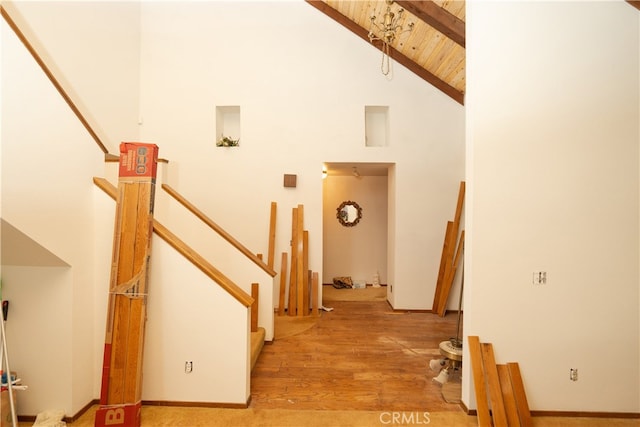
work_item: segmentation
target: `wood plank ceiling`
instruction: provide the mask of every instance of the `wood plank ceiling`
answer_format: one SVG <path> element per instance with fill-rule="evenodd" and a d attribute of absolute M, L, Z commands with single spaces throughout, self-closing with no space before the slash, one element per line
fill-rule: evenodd
<path fill-rule="evenodd" d="M 392 60 L 401 64 L 461 104 L 464 104 L 465 82 L 465 0 L 416 0 L 404 1 L 396 0 L 391 6 L 392 12 L 396 14 L 400 8 L 404 8 L 403 19 L 399 22 L 405 29 L 411 21 L 415 25 L 411 31 L 400 34 L 393 43 L 390 50 Z M 368 35 L 371 24 L 371 16 L 376 15 L 376 22 L 380 21 L 387 9 L 386 0 L 307 0 L 308 3 L 369 43 Z M 382 50 L 382 42 L 374 41 L 375 46 Z"/>

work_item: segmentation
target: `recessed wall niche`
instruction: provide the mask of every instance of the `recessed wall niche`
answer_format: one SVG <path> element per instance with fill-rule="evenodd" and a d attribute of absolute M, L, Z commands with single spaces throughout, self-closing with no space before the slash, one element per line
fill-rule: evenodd
<path fill-rule="evenodd" d="M 386 147 L 388 144 L 389 135 L 388 122 L 388 106 L 365 106 L 365 147 Z"/>
<path fill-rule="evenodd" d="M 216 142 L 219 146 L 220 141 L 225 137 L 233 141 L 239 141 L 240 137 L 240 106 L 216 106 Z"/>

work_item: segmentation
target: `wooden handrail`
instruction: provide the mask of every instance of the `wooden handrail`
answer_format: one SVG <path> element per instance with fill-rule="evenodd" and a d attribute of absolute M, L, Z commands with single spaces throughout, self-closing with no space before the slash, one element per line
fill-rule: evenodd
<path fill-rule="evenodd" d="M 120 159 L 121 158 L 117 155 L 110 154 L 106 153 L 104 159 L 105 163 L 119 163 Z M 169 163 L 169 160 L 162 158 L 158 158 L 157 161 L 159 163 Z"/>
<path fill-rule="evenodd" d="M 254 299 L 231 280 L 218 270 L 199 254 L 191 248 L 163 225 L 154 219 L 153 222 L 153 229 L 156 234 L 164 240 L 204 273 L 217 283 L 238 301 L 246 307 L 250 307 L 253 303 Z M 92 181 L 108 195 L 115 200 L 117 199 L 117 191 L 116 187 L 104 178 L 94 177 Z"/>
<path fill-rule="evenodd" d="M 57 79 L 30 42 L 6 10 L 6 7 L 0 4 L 0 11 L 4 19 L 27 49 L 56 89 L 97 144 L 104 154 L 108 154 L 108 150 L 100 138 L 94 130 Z"/>
<path fill-rule="evenodd" d="M 228 233 L 221 227 L 209 218 L 201 211 L 175 190 L 167 184 L 162 184 L 162 188 L 190 211 L 242 253 L 272 277 L 274 277 L 277 273 L 262 260 Z"/>

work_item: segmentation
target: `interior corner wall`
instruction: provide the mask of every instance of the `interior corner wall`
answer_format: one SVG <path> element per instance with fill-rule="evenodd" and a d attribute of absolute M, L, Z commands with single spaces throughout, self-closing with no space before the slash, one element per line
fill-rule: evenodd
<path fill-rule="evenodd" d="M 6 345 L 11 371 L 15 371 L 21 380 L 21 384 L 28 386 L 28 390 L 15 392 L 18 405 L 18 414 L 35 415 L 49 408 L 61 409 L 70 414 L 74 411 L 72 399 L 73 393 L 72 383 L 68 380 L 73 378 L 72 364 L 74 359 L 73 349 L 69 344 L 72 340 L 73 285 L 71 267 L 6 266 L 2 267 L 3 290 L 2 299 L 10 302 L 6 325 Z"/>
<path fill-rule="evenodd" d="M 498 363 L 519 362 L 531 410 L 628 413 L 640 413 L 639 224 L 639 12 L 625 2 L 467 2 L 467 152 L 468 206 L 466 224 L 469 235 L 466 257 L 464 336 L 479 335 L 481 342 L 492 342 Z M 474 409 L 472 378 L 469 364 L 463 364 L 463 403 Z M 534 286 L 531 275 L 537 271 L 547 271 L 547 284 Z M 568 379 L 571 367 L 579 370 L 578 381 Z M 604 361 L 613 349 L 616 368 Z"/>

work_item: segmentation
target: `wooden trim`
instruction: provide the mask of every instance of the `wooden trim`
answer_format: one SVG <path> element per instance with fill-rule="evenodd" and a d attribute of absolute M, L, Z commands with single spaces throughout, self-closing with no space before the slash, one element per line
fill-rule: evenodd
<path fill-rule="evenodd" d="M 547 417 L 570 418 L 601 418 L 624 419 L 640 419 L 640 413 L 612 412 L 593 412 L 571 411 L 553 411 L 540 410 L 536 411 L 531 411 L 531 417 Z M 470 416 L 477 416 L 477 410 L 468 408 L 465 403 L 461 401 L 459 405 L 466 414 Z"/>
<path fill-rule="evenodd" d="M 309 315 L 310 311 L 310 288 L 312 281 L 312 275 L 308 265 L 309 261 L 309 233 L 306 229 L 303 232 L 303 264 L 302 269 L 303 273 L 302 286 L 303 301 L 302 314 L 305 316 Z"/>
<path fill-rule="evenodd" d="M 446 308 L 450 290 L 454 281 L 460 254 L 463 248 L 464 236 L 464 232 L 460 234 L 459 242 L 458 237 L 462 212 L 464 204 L 466 186 L 465 181 L 460 181 L 458 196 L 455 214 L 453 222 L 448 222 L 445 235 L 445 241 L 443 249 L 443 256 L 444 260 L 441 260 L 441 268 L 444 262 L 444 270 L 439 272 L 438 280 L 436 284 L 436 288 L 432 310 L 442 317 L 446 312 Z M 456 249 L 456 242 L 458 242 L 457 250 Z"/>
<path fill-rule="evenodd" d="M 249 397 L 247 403 L 239 403 L 209 402 L 198 402 L 176 401 L 145 400 L 142 401 L 142 405 L 151 406 L 159 406 L 182 407 L 194 407 L 213 408 L 236 409 L 247 409 L 249 406 L 251 398 Z"/>
<path fill-rule="evenodd" d="M 281 256 L 281 264 L 280 281 L 279 298 L 278 311 L 278 315 L 283 316 L 285 313 L 285 299 L 287 283 L 286 279 L 287 277 L 288 260 L 288 256 L 287 252 L 283 252 Z"/>
<path fill-rule="evenodd" d="M 154 231 L 168 243 L 182 254 L 204 273 L 216 282 L 232 296 L 246 307 L 250 307 L 253 302 L 253 298 L 223 274 L 185 243 L 172 233 L 168 229 L 154 219 Z"/>
<path fill-rule="evenodd" d="M 496 365 L 492 343 L 481 343 L 482 358 L 483 360 L 485 376 L 491 402 L 491 411 L 494 424 L 495 427 L 506 427 L 508 426 L 506 413 Z"/>
<path fill-rule="evenodd" d="M 439 308 L 440 295 L 442 291 L 442 285 L 444 281 L 445 275 L 445 271 L 447 270 L 447 266 L 449 255 L 451 249 L 449 248 L 451 240 L 451 236 L 453 225 L 453 221 L 448 221 L 447 223 L 443 245 L 439 270 L 437 278 L 432 307 L 432 310 L 435 314 Z"/>
<path fill-rule="evenodd" d="M 478 336 L 468 336 L 469 351 L 471 360 L 471 365 L 476 398 L 477 412 L 478 422 L 480 427 L 490 427 L 492 423 L 488 405 L 488 398 L 486 388 L 486 383 L 481 345 Z"/>
<path fill-rule="evenodd" d="M 532 417 L 556 417 L 579 418 L 609 418 L 632 419 L 640 419 L 640 413 L 622 412 L 594 412 L 572 411 L 555 411 L 537 410 L 535 411 L 531 411 Z"/>
<path fill-rule="evenodd" d="M 107 163 L 117 163 L 121 160 L 120 159 L 119 155 L 109 154 L 111 153 L 105 153 L 104 157 L 104 161 Z M 168 163 L 170 162 L 166 159 L 162 158 L 158 158 L 157 161 L 159 163 Z"/>
<path fill-rule="evenodd" d="M 626 0 L 627 2 L 628 3 L 637 9 L 640 10 L 640 0 Z"/>
<path fill-rule="evenodd" d="M 269 236 L 268 251 L 267 264 L 269 268 L 273 269 L 274 267 L 275 248 L 276 230 L 277 204 L 276 202 L 271 202 L 270 209 L 270 219 Z"/>
<path fill-rule="evenodd" d="M 432 313 L 432 310 L 426 309 L 396 309 L 392 307 L 391 307 L 393 312 L 397 314 L 401 314 L 406 313 L 406 314 L 417 313 Z"/>
<path fill-rule="evenodd" d="M 303 229 L 304 221 L 304 206 L 299 203 L 297 210 L 298 212 L 297 217 L 297 224 L 295 245 L 296 257 L 296 294 L 297 302 L 296 300 L 297 316 L 301 317 L 307 314 L 304 311 L 304 287 L 305 277 L 307 273 L 304 269 L 305 262 L 304 261 L 304 227 Z"/>
<path fill-rule="evenodd" d="M 99 147 L 103 153 L 107 154 L 108 150 L 100 138 L 71 98 L 71 97 L 56 78 L 51 70 L 46 64 L 42 58 L 9 14 L 5 6 L 0 5 L 0 11 L 4 19 L 19 39 L 24 45 L 36 62 L 65 101 L 69 107 Z"/>
<path fill-rule="evenodd" d="M 251 296 L 254 300 L 251 306 L 251 332 L 257 332 L 258 328 L 258 324 L 259 304 L 258 305 L 259 297 L 259 283 L 251 283 Z"/>
<path fill-rule="evenodd" d="M 460 104 L 464 106 L 464 93 L 459 91 L 422 67 L 421 66 L 392 47 L 390 47 L 390 57 L 453 99 Z M 368 36 L 368 31 L 337 11 L 321 0 L 306 0 L 306 2 L 367 42 L 370 43 Z M 381 42 L 371 43 L 381 50 Z"/>
<path fill-rule="evenodd" d="M 221 227 L 208 217 L 194 205 L 175 190 L 167 184 L 162 184 L 162 188 L 187 209 L 190 211 L 216 232 L 223 238 L 247 257 L 263 270 L 268 273 L 271 277 L 275 277 L 277 273 L 252 252 L 238 241 Z"/>
<path fill-rule="evenodd" d="M 507 419 L 507 426 L 517 426 L 526 427 L 520 423 L 514 390 L 511 380 L 509 369 L 506 364 L 499 364 L 496 366 L 498 375 L 500 388 L 502 393 L 504 403 L 504 407 Z"/>
<path fill-rule="evenodd" d="M 460 401 L 459 405 L 463 411 L 464 412 L 468 415 L 472 416 L 476 416 L 477 415 L 477 411 L 474 409 L 469 409 L 463 401 Z"/>
<path fill-rule="evenodd" d="M 203 272 L 209 277 L 217 283 L 237 300 L 246 307 L 250 307 L 253 302 L 253 298 L 218 270 L 205 259 L 155 219 L 153 221 L 153 231 Z M 115 200 L 117 196 L 117 191 L 115 186 L 105 179 L 94 177 L 93 182 L 107 194 Z"/>
<path fill-rule="evenodd" d="M 291 246 L 291 260 L 289 278 L 289 282 L 287 314 L 290 316 L 296 316 L 296 310 L 297 298 L 296 294 L 297 290 L 296 283 L 297 271 L 296 273 L 298 252 L 297 249 L 297 226 L 298 208 L 292 208 L 292 231 L 290 244 Z"/>
<path fill-rule="evenodd" d="M 462 230 L 458 243 L 457 248 L 454 259 L 449 270 L 444 282 L 442 292 L 440 295 L 440 302 L 437 314 L 442 317 L 446 314 L 447 310 L 447 305 L 449 294 L 455 278 L 462 253 L 464 249 L 465 230 Z"/>
<path fill-rule="evenodd" d="M 65 416 L 63 419 L 64 422 L 70 424 L 76 421 L 94 406 L 99 404 L 99 399 L 93 399 L 72 416 Z M 37 418 L 37 416 L 22 415 L 24 416 L 18 416 L 18 422 L 28 422 L 33 423 Z"/>
<path fill-rule="evenodd" d="M 511 362 L 506 365 L 509 373 L 514 394 L 515 403 L 517 407 L 521 427 L 531 427 L 532 425 L 531 415 L 527 399 L 521 374 L 518 363 Z"/>
<path fill-rule="evenodd" d="M 432 1 L 424 1 L 420 0 L 404 1 L 396 0 L 395 3 L 402 7 L 407 11 L 426 23 L 462 47 L 465 48 L 465 22 L 438 5 Z"/>
<path fill-rule="evenodd" d="M 319 316 L 319 297 L 318 292 L 319 272 L 312 272 L 312 289 L 311 302 L 312 306 L 311 308 L 313 316 Z"/>
<path fill-rule="evenodd" d="M 532 417 L 548 417 L 571 418 L 607 418 L 630 419 L 640 419 L 640 413 L 600 412 L 558 411 L 531 411 Z M 142 401 L 142 405 L 151 406 L 193 407 L 225 408 L 238 409 L 247 409 L 251 400 L 250 397 L 246 405 L 210 402 L 193 402 L 171 401 Z M 67 423 L 72 423 L 76 421 L 94 406 L 99 404 L 99 399 L 93 399 L 88 403 L 74 415 L 63 419 Z M 468 408 L 462 400 L 459 405 L 463 412 L 470 416 L 477 416 L 477 410 Z M 18 415 L 18 421 L 33 423 L 38 418 L 34 415 Z M 273 341 L 266 341 L 264 345 L 272 345 Z"/>

